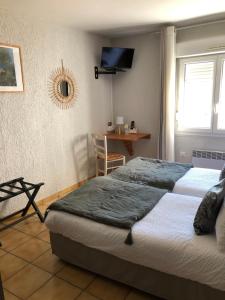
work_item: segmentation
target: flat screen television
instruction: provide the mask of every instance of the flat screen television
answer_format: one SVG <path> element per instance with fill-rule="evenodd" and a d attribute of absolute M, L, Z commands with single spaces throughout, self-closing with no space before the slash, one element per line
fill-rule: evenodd
<path fill-rule="evenodd" d="M 102 50 L 101 63 L 101 67 L 107 69 L 128 69 L 132 67 L 132 63 L 133 59 L 134 49 L 130 48 L 107 47 L 103 47 Z"/>

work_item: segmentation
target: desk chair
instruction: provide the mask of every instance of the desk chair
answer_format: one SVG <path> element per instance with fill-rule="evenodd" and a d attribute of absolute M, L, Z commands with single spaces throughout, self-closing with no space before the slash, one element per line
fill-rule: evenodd
<path fill-rule="evenodd" d="M 96 160 L 96 176 L 98 176 L 100 172 L 101 173 L 105 175 L 109 174 L 108 173 L 108 170 L 112 170 L 117 168 L 122 165 L 125 165 L 125 157 L 123 154 L 117 153 L 110 153 L 108 152 L 107 143 L 107 137 L 104 135 L 96 134 L 92 134 L 92 139 L 95 150 Z M 101 160 L 102 160 L 104 164 L 104 170 L 100 169 L 99 162 Z"/>

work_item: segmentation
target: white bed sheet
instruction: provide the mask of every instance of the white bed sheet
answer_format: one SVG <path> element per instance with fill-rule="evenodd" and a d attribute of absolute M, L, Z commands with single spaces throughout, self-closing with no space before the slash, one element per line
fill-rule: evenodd
<path fill-rule="evenodd" d="M 221 170 L 208 169 L 204 168 L 191 168 L 186 174 L 177 181 L 173 190 L 173 193 L 181 194 L 186 195 L 190 195 L 198 197 L 204 197 L 205 193 L 213 186 L 217 183 L 218 183 Z"/>
<path fill-rule="evenodd" d="M 225 290 L 225 256 L 217 250 L 215 235 L 201 236 L 195 236 L 193 228 L 193 220 L 201 199 L 193 196 L 186 196 L 169 193 L 164 195 L 154 209 L 141 220 L 134 225 L 132 230 L 134 242 L 131 246 L 125 244 L 124 241 L 128 233 L 126 230 L 102 224 L 66 213 L 54 211 L 50 211 L 46 220 L 46 224 L 50 231 L 60 234 L 75 241 L 90 247 L 104 251 L 128 261 L 181 277 L 199 282 L 221 290 Z"/>

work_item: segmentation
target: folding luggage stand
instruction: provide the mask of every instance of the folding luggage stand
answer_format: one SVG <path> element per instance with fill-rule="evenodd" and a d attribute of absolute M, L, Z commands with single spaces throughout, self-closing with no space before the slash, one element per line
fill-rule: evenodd
<path fill-rule="evenodd" d="M 3 221 L 7 219 L 18 214 L 22 213 L 20 218 L 19 219 L 1 227 L 0 230 L 1 231 L 14 225 L 34 215 L 35 214 L 37 214 L 41 222 L 44 222 L 44 218 L 34 200 L 40 188 L 45 183 L 41 183 L 35 184 L 24 181 L 24 177 L 20 177 L 10 181 L 0 184 L 0 203 L 5 201 L 22 194 L 25 193 L 28 199 L 28 201 L 25 207 L 3 218 L 0 218 L 0 222 L 5 222 Z M 27 214 L 29 209 L 32 205 L 34 212 Z"/>

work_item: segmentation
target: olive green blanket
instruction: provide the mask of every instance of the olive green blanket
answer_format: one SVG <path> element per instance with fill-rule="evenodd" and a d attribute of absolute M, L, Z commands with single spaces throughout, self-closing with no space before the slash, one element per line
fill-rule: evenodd
<path fill-rule="evenodd" d="M 128 236 L 125 242 L 128 244 L 132 244 L 132 240 L 131 229 L 134 223 L 143 218 L 147 213 L 151 211 L 161 198 L 168 190 L 126 182 L 120 181 L 109 176 L 104 176 L 92 179 L 80 188 L 61 199 L 51 204 L 47 211 L 52 210 L 61 211 L 90 219 L 102 223 L 122 228 L 130 229 Z"/>

